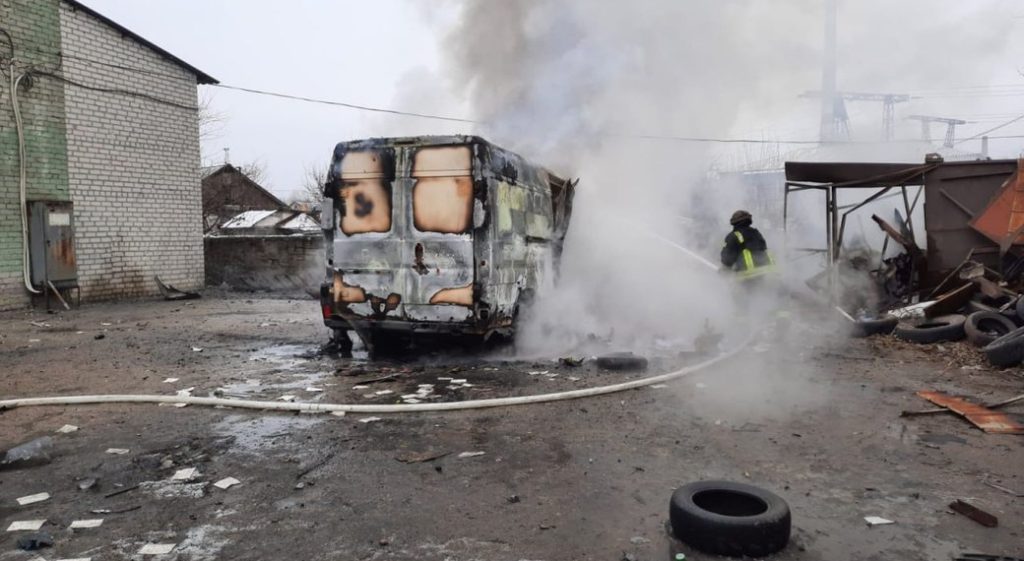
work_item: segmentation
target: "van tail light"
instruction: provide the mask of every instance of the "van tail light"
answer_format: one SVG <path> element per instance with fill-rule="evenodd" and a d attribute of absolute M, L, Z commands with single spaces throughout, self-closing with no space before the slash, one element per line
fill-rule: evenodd
<path fill-rule="evenodd" d="M 324 319 L 327 319 L 331 317 L 332 313 L 332 308 L 330 304 L 324 303 L 326 304 L 322 304 L 322 314 Z"/>

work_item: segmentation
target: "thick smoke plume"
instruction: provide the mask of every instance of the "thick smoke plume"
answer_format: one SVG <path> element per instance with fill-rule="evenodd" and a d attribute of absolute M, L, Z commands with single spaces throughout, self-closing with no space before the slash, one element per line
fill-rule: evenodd
<path fill-rule="evenodd" d="M 579 0 L 515 0 L 507 2 L 461 2 L 458 22 L 446 38 L 442 70 L 448 89 L 469 102 L 473 118 L 483 123 L 473 131 L 569 176 L 582 177 L 558 285 L 538 301 L 520 339 L 526 348 L 539 352 L 562 351 L 597 337 L 622 348 L 645 349 L 661 341 L 691 341 L 708 321 L 721 328 L 736 312 L 731 284 L 702 264 L 656 239 L 652 232 L 701 251 L 713 261 L 728 229 L 728 215 L 751 199 L 734 185 L 706 181 L 707 170 L 723 154 L 711 144 L 639 138 L 644 134 L 727 138 L 792 116 L 799 136 L 816 138 L 817 107 L 797 95 L 820 87 L 824 7 L 821 1 L 760 2 L 755 0 L 603 2 Z M 859 90 L 875 90 L 932 82 L 946 87 L 951 63 L 947 32 L 955 31 L 968 45 L 958 45 L 960 55 L 998 47 L 997 30 L 962 29 L 961 21 L 982 21 L 1000 2 L 985 2 L 968 9 L 952 1 L 911 0 L 895 8 L 881 0 L 864 0 L 851 8 L 840 2 L 840 80 Z M 991 69 L 976 58 L 957 79 L 984 83 Z M 929 50 L 937 56 L 889 56 L 891 45 L 910 45 L 920 55 Z M 915 14 L 944 14 L 936 17 L 887 19 L 883 14 L 892 9 Z M 768 239 L 780 254 L 782 239 Z"/>

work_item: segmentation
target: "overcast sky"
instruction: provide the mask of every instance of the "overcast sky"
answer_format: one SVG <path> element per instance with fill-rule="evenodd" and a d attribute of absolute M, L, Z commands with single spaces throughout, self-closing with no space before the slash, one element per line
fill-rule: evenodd
<path fill-rule="evenodd" d="M 470 108 L 459 96 L 428 82 L 443 74 L 443 41 L 458 18 L 458 3 L 441 0 L 314 1 L 224 0 L 84 0 L 89 5 L 226 84 L 381 107 L 469 116 Z M 905 80 L 890 79 L 891 87 L 933 94 L 900 107 L 898 117 L 914 113 L 944 114 L 978 121 L 962 128 L 962 137 L 990 128 L 1024 111 L 1024 79 L 1019 75 L 1022 30 L 1024 7 L 1011 0 L 935 1 L 936 10 L 903 14 L 894 2 L 888 26 L 897 30 L 905 24 L 912 33 L 879 37 L 873 19 L 888 14 L 888 1 L 845 2 L 840 14 L 840 80 L 850 89 L 862 88 L 850 63 L 866 67 L 902 61 L 905 65 L 942 69 L 942 74 L 903 72 Z M 300 187 L 306 165 L 325 166 L 335 142 L 381 135 L 469 132 L 467 125 L 380 115 L 201 86 L 199 96 L 211 98 L 213 110 L 225 119 L 217 135 L 203 143 L 204 164 L 220 163 L 228 146 L 232 163 L 262 162 L 267 168 L 269 188 L 284 198 Z M 792 112 L 764 111 L 759 103 L 740 109 L 742 125 L 716 133 L 722 137 L 816 138 L 816 108 L 813 102 L 798 101 L 796 94 L 817 87 L 810 72 L 810 83 L 784 84 L 778 95 L 792 101 Z M 851 104 L 851 119 L 862 130 L 875 128 L 881 114 L 877 104 Z M 1024 139 L 993 140 L 994 156 L 1018 156 Z M 805 33 L 813 43 L 820 34 L 820 27 L 794 20 L 794 33 Z M 900 119 L 900 137 L 917 137 L 920 125 Z M 1005 135 L 1024 134 L 1023 120 L 992 134 Z M 1005 96 L 993 84 L 1021 84 Z M 949 58 L 957 52 L 972 52 L 967 60 Z M 1006 40 L 988 40 L 986 33 L 1006 35 Z M 936 126 L 932 135 L 941 137 L 942 129 Z M 950 45 L 950 53 L 939 48 L 943 43 Z M 980 90 L 957 89 L 986 85 Z"/>

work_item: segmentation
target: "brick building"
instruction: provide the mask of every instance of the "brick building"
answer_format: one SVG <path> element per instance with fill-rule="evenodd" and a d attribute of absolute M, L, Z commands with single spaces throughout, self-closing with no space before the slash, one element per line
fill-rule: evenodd
<path fill-rule="evenodd" d="M 206 231 L 213 230 L 242 212 L 259 210 L 274 211 L 289 208 L 286 204 L 233 165 L 226 163 L 221 165 L 202 168 L 201 172 L 203 225 Z"/>
<path fill-rule="evenodd" d="M 0 0 L 0 62 L 4 73 L 0 91 L 0 310 L 24 306 L 31 301 L 24 279 L 21 189 L 20 173 L 25 173 L 25 198 L 29 200 L 73 203 L 74 242 L 78 281 L 83 301 L 158 294 L 153 275 L 180 288 L 199 288 L 204 281 L 204 272 L 198 131 L 197 84 L 216 84 L 213 78 L 75 0 Z M 21 119 L 20 136 L 9 81 L 13 68 L 15 78 L 24 75 L 15 91 Z M 20 155 L 19 136 L 24 139 L 24 167 Z"/>

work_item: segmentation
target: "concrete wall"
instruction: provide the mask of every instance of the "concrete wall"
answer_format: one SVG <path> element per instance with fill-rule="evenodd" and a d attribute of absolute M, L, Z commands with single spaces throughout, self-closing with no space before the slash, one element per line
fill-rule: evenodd
<path fill-rule="evenodd" d="M 60 3 L 60 29 L 64 51 L 78 56 L 63 59 L 63 76 L 86 87 L 64 84 L 67 129 L 68 181 L 76 215 L 76 244 L 83 301 L 158 294 L 153 275 L 181 289 L 196 289 L 203 285 L 204 270 L 199 169 L 200 156 L 197 121 L 197 93 L 195 76 L 90 15 Z M 89 88 L 116 89 L 143 93 L 169 103 Z"/>
<path fill-rule="evenodd" d="M 208 285 L 217 286 L 224 284 L 233 289 L 279 291 L 300 291 L 317 293 L 325 275 L 325 265 L 324 240 L 322 236 L 224 237 L 212 236 L 206 238 L 206 281 Z"/>
<path fill-rule="evenodd" d="M 56 200 L 65 201 L 69 198 L 66 155 L 66 134 L 64 114 L 64 88 L 60 82 L 42 78 L 29 83 L 23 82 L 19 90 L 19 104 L 24 124 L 27 155 L 27 199 L 32 200 Z M 28 306 L 29 294 L 23 286 L 22 251 L 19 192 L 19 168 L 17 136 L 8 83 L 5 76 L 0 82 L 0 310 Z M 0 0 L 0 27 L 12 35 L 16 68 L 19 73 L 31 66 L 46 70 L 53 70 L 59 62 L 58 54 L 62 48 L 57 0 Z M 10 56 L 8 41 L 0 33 L 0 60 Z"/>

